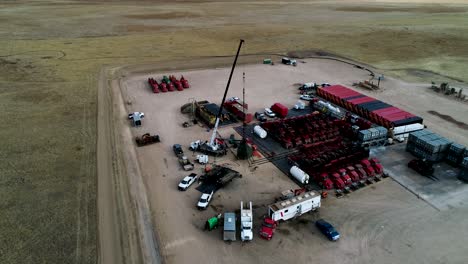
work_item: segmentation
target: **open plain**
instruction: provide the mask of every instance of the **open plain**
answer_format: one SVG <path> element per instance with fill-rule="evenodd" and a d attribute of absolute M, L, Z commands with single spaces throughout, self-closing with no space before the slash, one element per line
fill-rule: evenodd
<path fill-rule="evenodd" d="M 468 7 L 463 0 L 434 1 L 426 0 L 396 1 L 153 1 L 20 1 L 0 2 L 0 117 L 0 177 L 0 254 L 2 263 L 139 263 L 156 259 L 158 248 L 148 249 L 148 245 L 159 244 L 163 259 L 170 263 L 192 261 L 204 251 L 216 252 L 201 256 L 217 263 L 220 255 L 239 262 L 290 261 L 283 256 L 295 254 L 293 246 L 310 253 L 299 256 L 299 262 L 324 261 L 366 263 L 462 263 L 467 257 L 462 247 L 466 244 L 466 206 L 460 204 L 438 212 L 389 179 L 371 188 L 353 194 L 347 199 L 325 201 L 320 216 L 334 219 L 346 237 L 338 244 L 325 243 L 323 238 L 314 234 L 310 223 L 299 227 L 304 235 L 297 244 L 299 232 L 290 224 L 282 226 L 274 241 L 248 245 L 220 245 L 220 233 L 202 233 L 201 223 L 211 211 L 201 215 L 191 209 L 197 195 L 193 189 L 181 196 L 172 188 L 181 175 L 148 173 L 149 164 L 159 170 L 175 169 L 175 161 L 168 157 L 166 169 L 164 159 L 152 159 L 144 154 L 152 149 L 123 151 L 135 131 L 120 129 L 129 125 L 120 114 L 138 105 L 124 103 L 123 98 L 132 94 L 108 88 L 120 87 L 118 82 L 151 74 L 220 67 L 219 83 L 223 88 L 226 72 L 221 68 L 229 66 L 237 40 L 244 37 L 247 44 L 242 54 L 265 54 L 242 63 L 258 63 L 260 59 L 271 54 L 310 55 L 318 51 L 341 56 L 372 66 L 394 84 L 403 79 L 402 85 L 389 85 L 377 97 L 423 116 L 430 128 L 467 146 L 466 131 L 441 117 L 426 113 L 433 110 L 466 124 L 466 106 L 457 101 L 426 91 L 431 81 L 447 81 L 456 86 L 463 86 L 467 82 L 466 67 L 468 63 Z M 250 180 L 264 172 L 275 179 L 277 185 L 264 185 L 271 193 L 241 199 L 253 199 L 257 205 L 265 204 L 276 192 L 294 184 L 267 163 L 232 185 L 232 193 L 238 187 L 246 188 Z M 177 119 L 164 121 L 156 114 L 150 114 L 147 120 L 162 137 L 164 143 L 154 147 L 164 154 L 176 136 L 159 126 L 178 126 L 183 117 L 175 111 L 185 100 L 149 111 L 165 111 Z M 312 77 L 338 82 L 332 68 Z M 358 71 L 342 80 L 345 85 L 365 75 Z M 167 212 L 169 198 L 182 205 L 180 209 Z M 240 196 L 232 196 L 225 206 L 236 209 Z M 256 77 L 247 74 L 249 91 L 255 91 Z M 201 128 L 192 128 L 194 133 L 191 137 L 208 136 Z M 286 103 L 293 103 L 296 94 L 282 94 Z M 174 217 L 181 218 L 178 226 L 166 227 Z M 141 231 L 147 236 L 138 237 L 137 227 L 155 226 Z M 137 175 L 141 167 L 140 183 L 127 175 Z M 212 101 L 219 104 L 219 95 L 212 93 Z M 136 163 L 129 158 L 144 157 Z M 309 76 L 301 75 L 299 79 L 310 80 Z M 135 173 L 126 173 L 132 165 Z M 168 190 L 153 192 L 155 187 Z M 205 244 L 195 243 L 201 238 Z"/>

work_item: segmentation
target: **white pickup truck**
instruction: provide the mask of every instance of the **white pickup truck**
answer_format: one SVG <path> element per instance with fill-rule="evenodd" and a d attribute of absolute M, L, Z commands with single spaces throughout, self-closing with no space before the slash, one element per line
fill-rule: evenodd
<path fill-rule="evenodd" d="M 211 193 L 203 193 L 199 200 L 197 204 L 197 208 L 200 210 L 206 210 L 213 196 L 214 192 L 215 191 L 211 191 Z"/>

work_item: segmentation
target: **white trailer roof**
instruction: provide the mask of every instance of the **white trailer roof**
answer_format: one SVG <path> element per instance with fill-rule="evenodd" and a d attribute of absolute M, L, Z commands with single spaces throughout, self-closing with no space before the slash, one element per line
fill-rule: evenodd
<path fill-rule="evenodd" d="M 313 191 L 312 191 L 290 198 L 290 199 L 278 202 L 270 206 L 270 208 L 274 211 L 283 210 L 281 209 L 287 208 L 292 206 L 314 198 L 316 197 L 320 197 L 320 195 Z"/>

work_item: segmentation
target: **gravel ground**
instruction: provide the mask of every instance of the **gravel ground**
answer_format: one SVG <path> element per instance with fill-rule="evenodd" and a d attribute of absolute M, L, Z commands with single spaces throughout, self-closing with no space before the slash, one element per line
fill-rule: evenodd
<path fill-rule="evenodd" d="M 210 133 L 199 125 L 183 129 L 181 125 L 188 118 L 181 114 L 179 108 L 191 98 L 219 103 L 228 74 L 229 68 L 217 68 L 209 70 L 194 70 L 177 73 L 172 72 L 147 75 L 128 73 L 120 84 L 127 112 L 142 111 L 146 114 L 142 128 L 131 128 L 134 135 L 150 132 L 161 135 L 161 143 L 136 150 L 152 213 L 152 218 L 164 260 L 170 263 L 202 262 L 215 263 L 237 263 L 241 262 L 282 263 L 292 260 L 303 262 L 327 261 L 353 263 L 463 263 L 467 256 L 463 246 L 466 241 L 463 236 L 457 236 L 459 230 L 466 230 L 467 224 L 460 220 L 466 213 L 466 208 L 462 206 L 440 211 L 415 196 L 390 178 L 339 199 L 332 197 L 324 201 L 320 212 L 309 214 L 294 221 L 282 224 L 271 242 L 261 240 L 258 236 L 249 244 L 236 243 L 228 244 L 222 243 L 221 231 L 204 232 L 203 227 L 206 220 L 218 213 L 237 210 L 241 200 L 252 201 L 255 206 L 255 228 L 257 233 L 261 217 L 267 212 L 266 208 L 282 190 L 298 187 L 271 163 L 264 164 L 255 169 L 249 168 L 246 161 L 236 161 L 231 153 L 216 160 L 216 164 L 225 164 L 241 172 L 244 176 L 216 193 L 209 209 L 202 212 L 196 210 L 195 205 L 200 193 L 193 188 L 181 193 L 176 188 L 178 182 L 186 173 L 181 170 L 171 149 L 173 143 L 183 144 L 189 158 L 195 157 L 186 149 L 190 141 L 197 139 L 209 139 Z M 246 72 L 246 100 L 252 113 L 279 101 L 291 107 L 297 100 L 296 83 L 310 81 L 348 84 L 367 77 L 368 72 L 334 61 L 309 59 L 295 67 L 280 65 L 242 65 L 237 67 L 228 96 L 240 96 L 242 87 L 242 72 Z M 145 81 L 150 76 L 158 78 L 173 73 L 178 76 L 182 74 L 190 81 L 192 87 L 182 92 L 152 94 Z M 416 89 L 419 85 L 409 84 L 388 78 L 383 84 L 384 90 L 371 95 L 396 105 L 406 105 L 411 99 L 400 95 L 397 103 L 398 91 Z M 337 243 L 328 242 L 313 226 L 313 220 L 323 217 L 334 223 L 342 234 L 342 239 Z M 430 107 L 443 112 L 446 107 L 444 98 L 424 91 L 412 94 L 432 101 Z M 449 124 L 439 129 L 446 136 L 457 133 L 457 128 Z M 233 126 L 221 128 L 220 133 L 226 137 L 234 132 Z M 429 125 L 440 121 L 422 114 Z M 432 250 L 444 247 L 450 241 L 451 248 L 446 250 Z M 466 139 L 464 133 L 458 133 L 459 139 Z M 201 167 L 197 165 L 195 172 L 201 172 Z M 418 105 L 406 110 L 414 111 Z M 425 112 L 419 109 L 416 114 Z M 277 254 L 271 253 L 280 248 Z"/>

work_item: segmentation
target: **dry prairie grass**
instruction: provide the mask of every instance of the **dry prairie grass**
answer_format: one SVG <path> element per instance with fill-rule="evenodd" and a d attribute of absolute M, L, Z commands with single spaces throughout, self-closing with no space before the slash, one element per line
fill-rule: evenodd
<path fill-rule="evenodd" d="M 323 50 L 373 64 L 405 78 L 412 77 L 405 69 L 423 69 L 468 81 L 465 70 L 468 60 L 468 17 L 452 7 L 444 7 L 415 9 L 395 6 L 394 10 L 408 10 L 397 17 L 376 5 L 367 4 L 367 9 L 318 3 L 261 1 L 219 2 L 212 6 L 206 1 L 170 2 L 160 0 L 156 6 L 150 1 L 136 4 L 132 2 L 87 1 L 73 2 L 45 1 L 40 3 L 24 1 L 3 3 L 0 12 L 0 116 L 0 174 L 0 211 L 0 251 L 3 263 L 96 263 L 96 98 L 97 74 L 103 65 L 116 65 L 159 62 L 169 64 L 172 59 L 191 59 L 199 57 L 230 55 L 239 38 L 246 38 L 245 53 L 284 53 L 297 50 Z M 135 20 L 144 20 L 135 26 Z M 190 18 L 189 22 L 179 18 Z"/>

